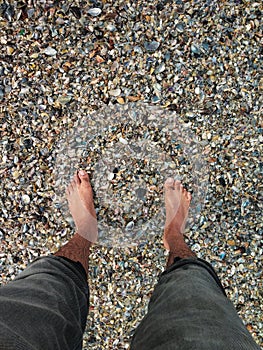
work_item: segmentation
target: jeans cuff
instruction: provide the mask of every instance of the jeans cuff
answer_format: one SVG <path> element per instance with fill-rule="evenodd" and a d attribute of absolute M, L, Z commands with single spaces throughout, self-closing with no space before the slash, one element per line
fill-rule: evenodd
<path fill-rule="evenodd" d="M 175 257 L 174 259 L 174 263 L 160 275 L 160 277 L 169 273 L 183 266 L 190 264 L 201 266 L 201 267 L 206 269 L 214 279 L 225 296 L 226 296 L 226 294 L 223 286 L 222 285 L 220 280 L 211 264 L 204 260 L 200 258 L 190 257 L 192 258 L 185 258 Z"/>

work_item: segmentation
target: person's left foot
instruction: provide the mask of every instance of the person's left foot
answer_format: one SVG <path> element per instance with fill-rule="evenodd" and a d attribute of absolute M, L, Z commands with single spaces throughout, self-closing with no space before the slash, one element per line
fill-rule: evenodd
<path fill-rule="evenodd" d="M 75 173 L 74 177 L 68 187 L 66 193 L 70 211 L 74 220 L 78 234 L 89 241 L 93 243 L 97 242 L 98 234 L 98 228 L 96 214 L 94 206 L 93 198 L 93 194 L 88 174 L 85 171 L 81 170 Z"/>

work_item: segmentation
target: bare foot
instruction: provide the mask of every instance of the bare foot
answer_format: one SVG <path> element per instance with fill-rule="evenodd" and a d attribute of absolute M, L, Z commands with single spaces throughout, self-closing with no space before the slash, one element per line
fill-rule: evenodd
<path fill-rule="evenodd" d="M 165 199 L 166 215 L 166 219 L 163 239 L 164 247 L 170 251 L 174 251 L 174 247 L 176 238 L 183 235 L 187 218 L 191 199 L 191 195 L 182 185 L 180 181 L 176 181 L 172 178 L 168 178 L 165 183 Z"/>
<path fill-rule="evenodd" d="M 85 171 L 81 170 L 75 173 L 74 177 L 68 187 L 66 191 L 69 208 L 75 223 L 77 231 L 77 233 L 89 241 L 93 243 L 97 242 L 98 234 L 98 230 L 96 214 L 94 206 L 93 198 L 93 194 L 88 174 Z"/>

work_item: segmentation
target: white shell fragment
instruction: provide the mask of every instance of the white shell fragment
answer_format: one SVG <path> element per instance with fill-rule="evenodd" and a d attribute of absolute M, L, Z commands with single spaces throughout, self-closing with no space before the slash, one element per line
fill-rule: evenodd
<path fill-rule="evenodd" d="M 114 179 L 115 174 L 113 173 L 109 173 L 108 176 L 108 180 L 110 181 Z"/>
<path fill-rule="evenodd" d="M 94 17 L 99 16 L 101 14 L 102 10 L 99 8 L 92 8 L 88 10 L 88 14 Z"/>
<path fill-rule="evenodd" d="M 119 137 L 119 140 L 122 144 L 127 145 L 128 143 L 128 141 L 122 137 Z"/>
<path fill-rule="evenodd" d="M 117 97 L 118 96 L 121 94 L 121 89 L 118 88 L 116 89 L 109 90 L 109 95 Z"/>
<path fill-rule="evenodd" d="M 61 105 L 65 105 L 71 101 L 72 100 L 72 96 L 67 95 L 65 96 L 59 96 L 57 100 L 57 102 L 61 104 Z"/>
<path fill-rule="evenodd" d="M 54 48 L 50 47 L 46 47 L 48 48 L 45 48 L 43 52 L 47 55 L 50 56 L 54 56 L 58 53 L 57 52 Z"/>
<path fill-rule="evenodd" d="M 25 204 L 29 204 L 31 200 L 29 196 L 27 195 L 23 195 L 22 198 L 23 203 Z"/>

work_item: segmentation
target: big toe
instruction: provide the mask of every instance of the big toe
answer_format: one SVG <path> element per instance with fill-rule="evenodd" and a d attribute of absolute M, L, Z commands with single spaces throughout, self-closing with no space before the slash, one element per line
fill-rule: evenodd
<path fill-rule="evenodd" d="M 171 177 L 170 177 L 166 179 L 165 184 L 165 188 L 168 189 L 174 189 L 174 186 L 175 182 L 173 178 Z"/>
<path fill-rule="evenodd" d="M 74 179 L 74 177 L 69 184 L 66 191 L 67 195 L 70 195 L 75 191 L 76 187 L 76 183 Z"/>
<path fill-rule="evenodd" d="M 85 185 L 90 185 L 90 181 L 89 176 L 86 171 L 82 170 L 81 169 L 78 173 L 78 176 L 82 185 L 85 184 L 83 185 L 87 184 Z"/>
<path fill-rule="evenodd" d="M 181 182 L 182 181 L 176 180 L 174 184 L 175 189 L 182 191 L 183 190 L 183 186 Z"/>

